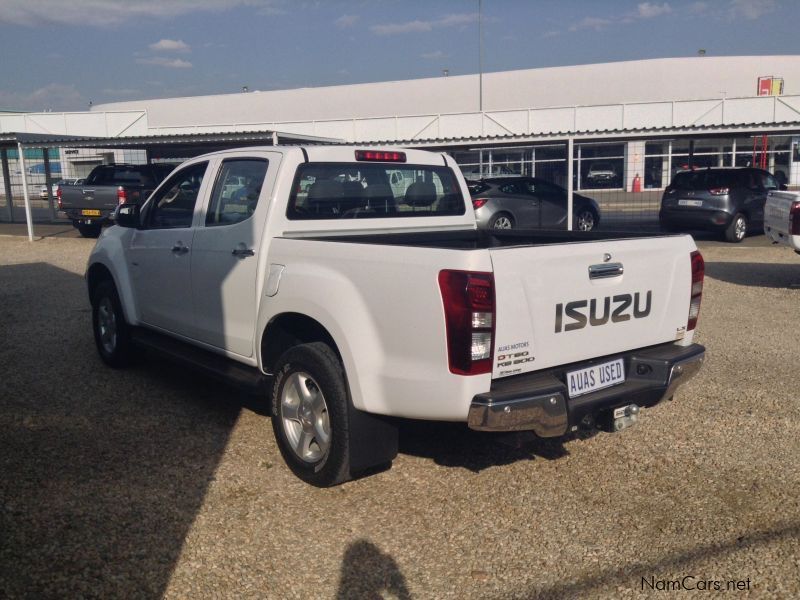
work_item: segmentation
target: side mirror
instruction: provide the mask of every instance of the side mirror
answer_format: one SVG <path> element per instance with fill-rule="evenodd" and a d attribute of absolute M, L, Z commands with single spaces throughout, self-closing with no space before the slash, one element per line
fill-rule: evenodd
<path fill-rule="evenodd" d="M 138 204 L 127 203 L 117 206 L 114 219 L 116 224 L 121 227 L 132 228 L 139 228 L 141 224 L 140 221 L 140 207 Z"/>

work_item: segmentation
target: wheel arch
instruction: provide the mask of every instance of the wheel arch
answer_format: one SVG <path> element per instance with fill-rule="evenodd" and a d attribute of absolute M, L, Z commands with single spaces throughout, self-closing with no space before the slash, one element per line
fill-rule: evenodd
<path fill-rule="evenodd" d="M 304 314 L 288 312 L 274 316 L 267 324 L 262 333 L 259 344 L 262 368 L 265 373 L 272 374 L 277 361 L 282 354 L 291 347 L 299 344 L 315 342 L 323 342 L 329 345 L 341 362 L 342 358 L 340 349 L 328 329 L 317 320 Z"/>
<path fill-rule="evenodd" d="M 103 263 L 95 262 L 88 268 L 86 276 L 87 286 L 90 302 L 93 302 L 93 297 L 94 291 L 101 282 L 109 280 L 118 288 L 116 281 L 111 272 Z"/>

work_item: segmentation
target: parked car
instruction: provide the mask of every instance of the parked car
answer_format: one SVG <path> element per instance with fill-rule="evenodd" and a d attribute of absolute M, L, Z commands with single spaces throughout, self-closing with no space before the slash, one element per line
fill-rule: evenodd
<path fill-rule="evenodd" d="M 126 164 L 100 165 L 94 168 L 85 181 L 73 186 L 59 186 L 57 194 L 59 209 L 64 211 L 83 237 L 95 238 L 99 236 L 103 225 L 110 222 L 118 205 L 125 202 L 141 203 L 173 169 L 175 165 L 159 163 L 134 165 Z"/>
<path fill-rule="evenodd" d="M 681 230 L 707 230 L 721 233 L 725 240 L 735 243 L 741 242 L 749 231 L 763 231 L 765 201 L 770 190 L 786 189 L 767 171 L 755 168 L 717 167 L 680 172 L 676 174 L 662 196 L 659 218 L 661 228 L 668 231 Z"/>
<path fill-rule="evenodd" d="M 399 449 L 395 417 L 460 422 L 476 431 L 532 431 L 542 437 L 560 437 L 582 428 L 617 432 L 635 424 L 640 409 L 658 404 L 700 370 L 705 349 L 692 341 L 702 297 L 703 260 L 690 236 L 584 235 L 573 231 L 550 237 L 537 232 L 477 231 L 464 181 L 453 158 L 423 151 L 321 146 L 232 149 L 190 159 L 169 176 L 143 204 L 120 205 L 115 226 L 108 229 L 92 250 L 86 273 L 94 336 L 101 359 L 111 367 L 123 367 L 136 351 L 157 352 L 257 391 L 269 407 L 278 448 L 294 474 L 317 487 L 341 483 L 356 473 L 390 463 Z M 224 196 L 228 182 L 245 180 L 248 193 L 242 198 Z M 399 170 L 408 184 L 401 196 L 393 193 L 389 176 Z M 314 180 L 303 193 L 303 180 Z"/>
<path fill-rule="evenodd" d="M 597 162 L 591 164 L 587 176 L 588 183 L 590 187 L 609 187 L 618 181 L 618 173 L 612 164 L 607 162 Z"/>
<path fill-rule="evenodd" d="M 537 178 L 523 177 L 505 178 L 491 178 L 468 183 L 478 226 L 485 229 L 540 228 L 566 228 L 567 208 L 567 195 L 565 189 L 551 182 Z M 591 198 L 573 193 L 573 229 L 587 231 L 595 229 L 600 222 L 600 212 L 598 204 Z"/>
<path fill-rule="evenodd" d="M 792 192 L 772 191 L 768 195 L 765 207 L 765 221 L 764 228 L 766 236 L 775 244 L 781 244 L 793 249 L 796 253 L 800 254 L 800 194 Z"/>
<path fill-rule="evenodd" d="M 470 165 L 460 167 L 463 175 L 467 180 L 477 180 L 485 178 L 514 177 L 520 177 L 519 173 L 512 171 L 507 165 L 494 165 L 490 168 L 488 164 L 482 167 L 479 165 Z"/>

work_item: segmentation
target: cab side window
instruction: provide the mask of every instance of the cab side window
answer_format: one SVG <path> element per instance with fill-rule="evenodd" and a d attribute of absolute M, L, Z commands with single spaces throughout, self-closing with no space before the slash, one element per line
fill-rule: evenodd
<path fill-rule="evenodd" d="M 146 226 L 150 229 L 183 228 L 191 227 L 195 207 L 204 175 L 209 162 L 202 162 L 182 169 L 176 173 L 151 197 L 146 217 Z"/>
<path fill-rule="evenodd" d="M 230 225 L 241 222 L 251 217 L 257 206 L 268 167 L 268 161 L 264 159 L 228 159 L 223 162 L 216 180 L 205 222 L 206 226 Z"/>

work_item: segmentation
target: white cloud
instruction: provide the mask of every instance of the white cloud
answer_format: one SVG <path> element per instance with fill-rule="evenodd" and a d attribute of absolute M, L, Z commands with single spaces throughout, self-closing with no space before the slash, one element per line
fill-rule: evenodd
<path fill-rule="evenodd" d="M 54 23 L 83 26 L 103 26 L 118 25 L 131 20 L 141 18 L 167 18 L 199 12 L 222 12 L 241 6 L 257 7 L 259 14 L 271 15 L 284 13 L 282 6 L 284 0 L 71 0 L 67 3 L 62 0 L 1 0 L 0 5 L 0 21 L 16 25 L 34 26 L 45 25 Z"/>
<path fill-rule="evenodd" d="M 334 23 L 337 27 L 343 29 L 353 27 L 359 19 L 359 16 L 355 15 L 343 15 L 334 21 Z"/>
<path fill-rule="evenodd" d="M 644 20 L 652 19 L 665 16 L 672 13 L 672 8 L 668 2 L 659 3 L 643 2 L 638 4 L 635 11 L 619 15 L 613 15 L 606 17 L 586 17 L 575 23 L 569 27 L 569 32 L 575 32 L 583 30 L 589 30 L 600 31 L 613 25 L 629 25 Z"/>
<path fill-rule="evenodd" d="M 154 65 L 169 68 L 192 68 L 192 63 L 188 61 L 178 58 L 156 57 L 140 58 L 135 61 L 139 64 Z"/>
<path fill-rule="evenodd" d="M 638 4 L 637 9 L 637 14 L 640 19 L 648 19 L 658 17 L 672 12 L 670 5 L 666 2 L 660 5 L 648 2 Z"/>
<path fill-rule="evenodd" d="M 704 1 L 698 1 L 693 3 L 689 7 L 689 12 L 692 14 L 701 14 L 707 12 L 709 8 L 709 4 Z"/>
<path fill-rule="evenodd" d="M 420 57 L 424 59 L 430 60 L 434 60 L 441 59 L 447 57 L 447 56 L 444 52 L 440 50 L 435 51 L 421 54 Z"/>
<path fill-rule="evenodd" d="M 51 110 L 86 110 L 88 102 L 73 84 L 68 84 L 51 83 L 32 92 L 24 92 L 0 90 L 0 106 L 7 108 L 34 112 Z"/>
<path fill-rule="evenodd" d="M 600 31 L 615 22 L 610 19 L 594 17 L 586 17 L 577 23 L 569 27 L 569 31 L 573 32 L 582 30 L 591 29 L 596 31 Z"/>
<path fill-rule="evenodd" d="M 154 51 L 160 51 L 191 52 L 191 47 L 181 40 L 162 39 L 159 41 L 149 45 L 149 48 Z"/>
<path fill-rule="evenodd" d="M 545 38 L 551 38 L 559 36 L 562 33 L 558 30 L 549 30 L 544 33 L 542 37 Z"/>
<path fill-rule="evenodd" d="M 777 5 L 775 0 L 731 0 L 729 14 L 732 19 L 743 18 L 749 20 L 756 20 L 764 15 L 774 11 Z"/>
<path fill-rule="evenodd" d="M 371 26 L 370 29 L 375 35 L 393 35 L 411 33 L 424 33 L 432 31 L 434 28 L 461 27 L 477 22 L 478 16 L 475 12 L 465 14 L 449 14 L 433 20 L 417 20 L 400 23 L 379 24 Z"/>

